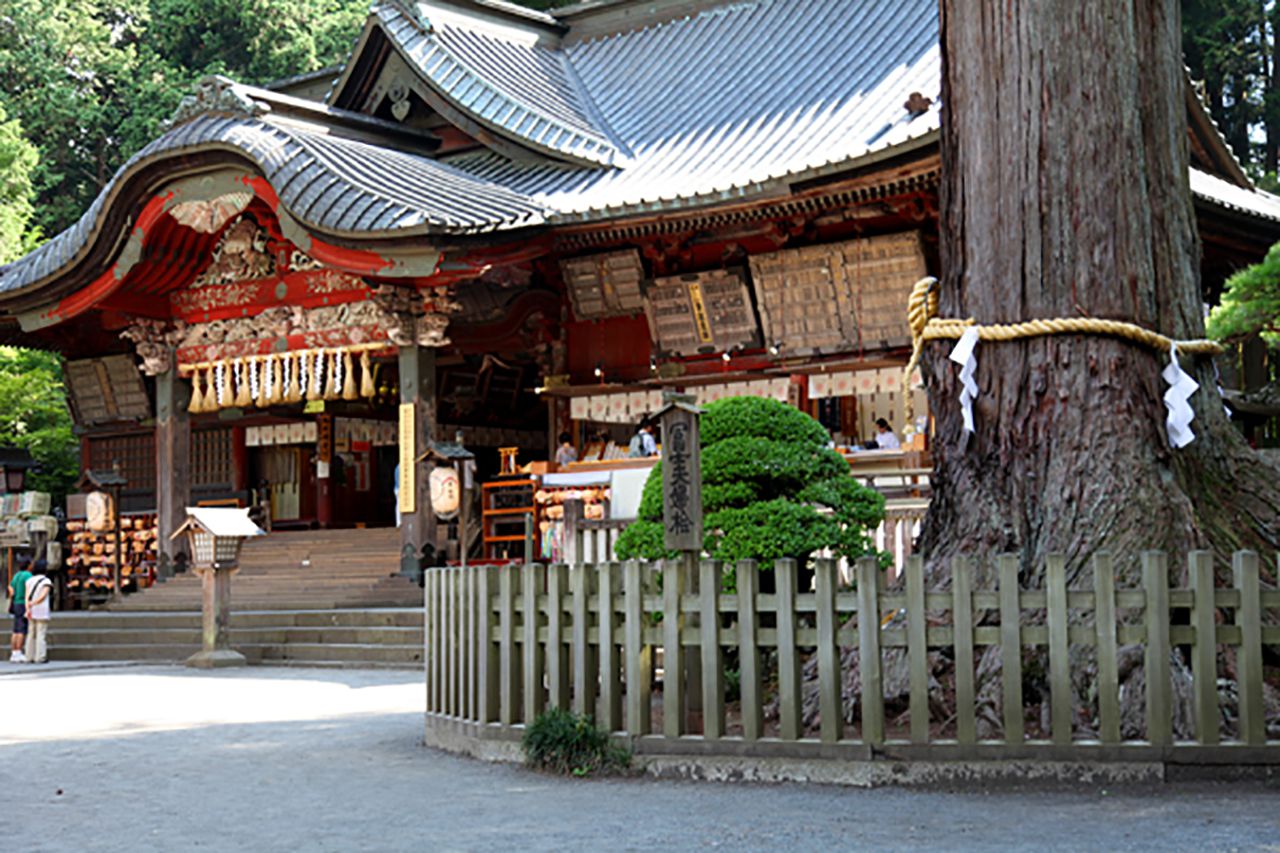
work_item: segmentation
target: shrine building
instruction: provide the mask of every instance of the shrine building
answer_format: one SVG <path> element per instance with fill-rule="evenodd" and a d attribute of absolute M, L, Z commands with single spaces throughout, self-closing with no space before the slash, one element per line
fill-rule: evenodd
<path fill-rule="evenodd" d="M 183 103 L 165 132 L 124 164 L 76 224 L 0 272 L 3 342 L 61 352 L 86 469 L 120 471 L 123 509 L 156 526 L 155 574 L 165 578 L 184 562 L 184 543 L 169 539 L 190 504 L 265 505 L 273 529 L 372 528 L 400 525 L 403 560 L 456 557 L 457 524 L 439 521 L 428 494 L 434 447 L 459 443 L 475 455 L 475 556 L 498 561 L 524 552 L 524 516 L 532 514 L 538 553 L 556 558 L 557 489 L 585 492 L 598 513 L 627 518 L 650 460 L 624 460 L 638 421 L 661 408 L 663 389 L 684 389 L 705 402 L 740 394 L 772 397 L 813 413 L 841 446 L 860 446 L 884 417 L 903 439 L 902 464 L 927 465 L 927 418 L 906 422 L 900 374 L 910 352 L 905 300 L 918 278 L 938 274 L 939 95 L 941 68 L 937 0 L 602 0 L 542 13 L 494 0 L 379 0 L 344 66 L 261 89 L 211 77 Z M 1258 260 L 1280 236 L 1280 199 L 1255 189 L 1187 82 L 1187 132 L 1206 301 L 1213 301 L 1230 272 Z M 556 467 L 560 434 L 569 433 L 579 460 Z"/>

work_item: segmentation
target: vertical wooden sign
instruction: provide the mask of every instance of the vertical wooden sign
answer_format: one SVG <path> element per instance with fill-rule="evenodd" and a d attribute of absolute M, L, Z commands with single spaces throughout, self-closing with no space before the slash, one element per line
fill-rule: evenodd
<path fill-rule="evenodd" d="M 703 539 L 699 430 L 700 409 L 686 402 L 673 402 L 661 412 L 664 544 L 667 549 L 689 552 L 701 552 Z"/>
<path fill-rule="evenodd" d="M 399 407 L 399 482 L 398 497 L 399 509 L 402 514 L 410 514 L 416 512 L 416 480 L 415 476 L 416 462 L 415 403 L 402 403 Z"/>

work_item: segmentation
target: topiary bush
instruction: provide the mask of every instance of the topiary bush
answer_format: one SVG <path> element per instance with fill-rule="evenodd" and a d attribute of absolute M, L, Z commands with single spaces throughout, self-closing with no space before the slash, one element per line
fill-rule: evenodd
<path fill-rule="evenodd" d="M 752 558 L 764 562 L 789 557 L 803 562 L 814 552 L 827 548 L 850 559 L 876 553 L 869 534 L 884 517 L 884 496 L 854 481 L 844 457 L 827 446 L 829 438 L 824 427 L 803 412 L 775 400 L 736 396 L 707 405 L 700 426 L 705 549 L 712 558 L 728 561 Z M 658 559 L 671 556 L 663 546 L 661 462 L 657 463 L 645 484 L 637 520 L 620 535 L 615 551 L 622 559 Z"/>
<path fill-rule="evenodd" d="M 539 715 L 523 734 L 522 743 L 528 765 L 534 768 L 564 775 L 585 776 L 603 769 L 622 770 L 630 766 L 631 756 L 627 750 L 612 745 L 607 734 L 598 730 L 591 718 L 578 715 L 563 709 L 551 709 Z"/>

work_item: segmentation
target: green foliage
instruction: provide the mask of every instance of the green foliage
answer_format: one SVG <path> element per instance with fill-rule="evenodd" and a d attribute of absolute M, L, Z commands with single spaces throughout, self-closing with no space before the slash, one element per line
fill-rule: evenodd
<path fill-rule="evenodd" d="M 867 532 L 883 519 L 884 497 L 854 481 L 842 456 L 827 447 L 828 433 L 808 415 L 777 401 L 738 396 L 709 404 L 701 422 L 704 529 L 704 546 L 711 557 L 728 561 L 750 558 L 765 561 L 788 557 L 801 560 L 824 547 L 851 558 L 874 552 Z M 663 546 L 661 464 L 657 464 L 645 484 L 637 520 L 618 537 L 617 550 L 619 557 L 657 559 L 672 556 Z"/>
<path fill-rule="evenodd" d="M 1215 339 L 1225 341 L 1238 341 L 1260 334 L 1272 348 L 1280 345 L 1280 243 L 1271 248 L 1263 261 L 1237 272 L 1227 280 L 1220 304 L 1211 310 L 1206 326 L 1207 335 Z"/>
<path fill-rule="evenodd" d="M 29 250 L 30 237 L 34 232 L 28 231 L 28 225 L 34 213 L 32 175 L 38 160 L 37 149 L 24 136 L 20 122 L 7 119 L 4 109 L 0 105 L 0 265 L 13 260 Z"/>
<path fill-rule="evenodd" d="M 611 745 L 607 734 L 598 730 L 591 718 L 578 715 L 563 709 L 551 709 L 539 715 L 525 731 L 522 742 L 527 764 L 534 768 L 564 775 L 585 776 L 600 770 L 622 770 L 630 766 L 631 754 L 625 750 Z"/>
<path fill-rule="evenodd" d="M 60 357 L 46 352 L 0 346 L 0 445 L 21 447 L 30 451 L 40 465 L 42 471 L 28 477 L 29 487 L 53 493 L 60 500 L 77 478 L 79 465 L 78 442 L 72 431 L 72 422 L 65 400 Z"/>

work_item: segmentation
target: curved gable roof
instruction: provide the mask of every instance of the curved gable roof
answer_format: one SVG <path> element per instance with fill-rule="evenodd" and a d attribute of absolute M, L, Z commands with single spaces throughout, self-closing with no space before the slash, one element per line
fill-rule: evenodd
<path fill-rule="evenodd" d="M 550 158 L 581 166 L 596 167 L 618 165 L 626 160 L 626 154 L 591 105 L 565 52 L 553 41 L 548 43 L 545 31 L 532 31 L 514 26 L 503 29 L 478 25 L 441 6 L 424 2 L 410 10 L 394 1 L 375 6 L 362 43 L 368 43 L 369 27 L 381 29 L 434 93 L 467 118 L 512 142 Z M 344 89 L 353 83 L 353 72 L 358 65 L 353 56 L 331 94 L 330 103 L 342 103 Z"/>
<path fill-rule="evenodd" d="M 110 210 L 127 210 L 159 188 L 143 176 L 154 167 L 170 163 L 167 179 L 192 168 L 203 157 L 210 161 L 240 160 L 264 178 L 279 201 L 279 210 L 311 233 L 361 239 L 433 234 L 454 235 L 541 224 L 548 212 L 543 206 L 515 192 L 429 158 L 331 134 L 325 128 L 270 115 L 213 113 L 201 114 L 163 134 L 124 164 L 77 223 L 20 260 L 0 269 L 0 294 L 14 293 L 71 270 L 86 257 L 95 243 L 104 242 L 119 249 L 126 232 L 111 233 Z M 234 91 L 246 97 L 257 90 L 236 85 Z"/>

